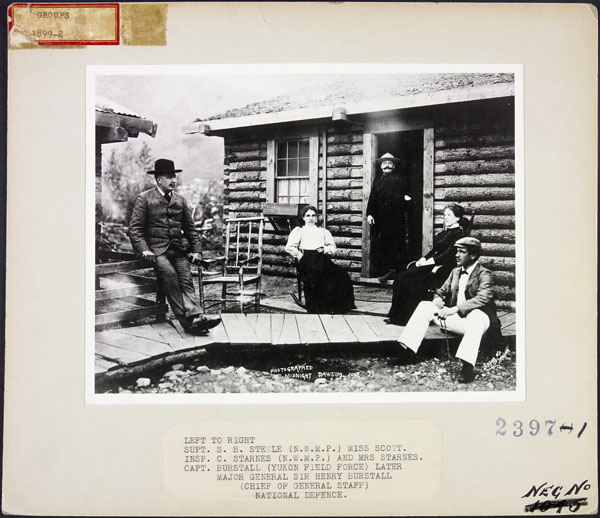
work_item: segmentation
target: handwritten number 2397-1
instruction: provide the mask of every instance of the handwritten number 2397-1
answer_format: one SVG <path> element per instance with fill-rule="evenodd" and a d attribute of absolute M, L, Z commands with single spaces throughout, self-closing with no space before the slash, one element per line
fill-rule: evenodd
<path fill-rule="evenodd" d="M 527 433 L 531 436 L 536 436 L 543 427 L 537 419 L 531 419 L 528 424 L 528 431 L 524 427 L 524 423 L 520 420 L 513 421 L 512 426 L 512 435 L 515 437 L 519 437 L 526 433 Z M 507 435 L 507 424 L 506 420 L 502 418 L 498 418 L 496 422 L 497 428 L 496 435 L 503 436 Z M 545 420 L 544 425 L 547 435 L 553 435 L 553 429 L 556 423 L 556 420 Z"/>

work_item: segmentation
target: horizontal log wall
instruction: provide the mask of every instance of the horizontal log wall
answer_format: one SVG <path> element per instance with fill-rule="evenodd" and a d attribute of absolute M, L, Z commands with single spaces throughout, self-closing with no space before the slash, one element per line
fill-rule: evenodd
<path fill-rule="evenodd" d="M 470 213 L 475 214 L 471 235 L 482 242 L 482 264 L 492 270 L 494 275 L 496 300 L 499 307 L 505 309 L 514 309 L 515 305 L 515 185 L 514 132 L 509 106 L 504 112 L 482 114 L 479 121 L 468 120 L 475 115 L 464 114 L 460 122 L 440 123 L 435 128 L 434 211 L 434 232 L 442 230 L 444 207 L 449 203 L 459 203 Z M 493 123 L 484 122 L 490 120 L 498 121 Z"/>
<path fill-rule="evenodd" d="M 347 270 L 353 280 L 359 280 L 362 266 L 362 203 L 363 181 L 363 127 L 359 124 L 332 125 L 327 130 L 327 175 L 325 187 L 327 200 L 325 204 L 326 214 L 325 226 L 333 234 L 337 247 L 334 262 Z M 320 201 L 322 203 L 323 179 L 321 174 L 319 183 Z"/>
<path fill-rule="evenodd" d="M 224 193 L 224 211 L 225 217 L 256 217 L 262 215 L 263 205 L 266 198 L 266 168 L 267 146 L 265 139 L 253 140 L 241 140 L 233 138 L 227 138 L 225 142 Z"/>
<path fill-rule="evenodd" d="M 363 131 L 361 125 L 348 124 L 329 128 L 326 135 L 327 148 L 324 156 L 322 133 L 319 139 L 318 205 L 320 216 L 324 204 L 326 208 L 325 226 L 333 233 L 337 248 L 334 258 L 336 263 L 347 269 L 353 278 L 358 279 L 361 270 L 362 226 L 362 153 Z M 266 198 L 267 140 L 253 141 L 250 136 L 245 140 L 228 137 L 225 142 L 225 187 L 226 215 L 244 217 L 260 215 Z M 296 276 L 295 261 L 284 251 L 288 233 L 277 232 L 267 220 L 263 237 L 263 271 L 268 274 L 287 276 Z M 323 201 L 323 163 L 325 159 L 327 167 L 326 192 L 327 199 Z"/>
<path fill-rule="evenodd" d="M 470 111 L 469 105 L 444 109 L 432 108 L 435 121 L 434 210 L 434 233 L 440 232 L 443 224 L 443 209 L 449 203 L 459 203 L 475 216 L 472 235 L 482 241 L 482 263 L 493 271 L 497 287 L 496 294 L 498 307 L 514 310 L 515 288 L 515 181 L 514 136 L 510 107 L 493 113 Z M 332 233 L 338 247 L 334 261 L 348 270 L 353 279 L 358 280 L 361 271 L 362 245 L 363 130 L 360 124 L 331 125 L 327 127 L 325 157 L 321 132 L 319 138 L 318 206 L 320 217 L 324 206 L 326 214 L 324 224 Z M 225 195 L 227 214 L 243 217 L 260 215 L 266 198 L 267 141 L 265 137 L 255 140 L 249 137 L 226 138 Z M 287 233 L 279 233 L 266 221 L 264 236 L 263 271 L 269 275 L 296 276 L 295 263 L 284 251 Z M 327 165 L 327 179 L 323 179 L 323 161 Z M 323 200 L 323 188 L 327 196 Z"/>

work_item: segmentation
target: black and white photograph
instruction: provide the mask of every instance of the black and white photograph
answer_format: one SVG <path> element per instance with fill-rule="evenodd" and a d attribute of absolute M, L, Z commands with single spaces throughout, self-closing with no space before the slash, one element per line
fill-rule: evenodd
<path fill-rule="evenodd" d="M 12 4 L 8 12 L 6 324 L 2 512 L 16 516 L 449 516 L 592 515 L 598 509 L 597 444 L 597 11 L 588 4 L 409 2 L 151 2 Z"/>
<path fill-rule="evenodd" d="M 93 89 L 94 151 L 94 385 L 96 394 L 413 393 L 506 393 L 515 398 L 524 344 L 517 341 L 518 220 L 515 121 L 519 119 L 515 102 L 518 67 L 385 67 L 314 65 L 307 67 L 121 67 L 88 69 L 88 86 Z"/>

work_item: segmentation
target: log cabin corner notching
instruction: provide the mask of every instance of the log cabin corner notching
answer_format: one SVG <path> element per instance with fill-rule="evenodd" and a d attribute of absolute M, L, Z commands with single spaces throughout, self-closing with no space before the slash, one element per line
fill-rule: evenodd
<path fill-rule="evenodd" d="M 411 74 L 405 82 L 398 74 L 396 81 L 379 87 L 373 78 L 367 96 L 348 81 L 339 89 L 329 85 L 312 98 L 288 96 L 257 103 L 191 124 L 183 131 L 224 138 L 225 153 L 224 180 L 225 211 L 238 217 L 260 216 L 265 205 L 308 203 L 317 206 L 323 223 L 333 234 L 338 247 L 335 260 L 350 273 L 354 280 L 371 276 L 370 228 L 366 222 L 366 207 L 373 179 L 377 173 L 373 160 L 386 151 L 403 156 L 409 167 L 411 187 L 419 201 L 413 220 L 411 235 L 414 255 L 431 249 L 434 234 L 441 230 L 443 208 L 447 203 L 457 202 L 476 215 L 472 235 L 482 241 L 482 263 L 494 272 L 498 306 L 507 309 L 515 309 L 515 209 L 514 74 Z M 283 250 L 287 234 L 266 223 L 264 238 L 263 271 L 268 274 L 291 276 L 295 274 L 294 266 Z"/>

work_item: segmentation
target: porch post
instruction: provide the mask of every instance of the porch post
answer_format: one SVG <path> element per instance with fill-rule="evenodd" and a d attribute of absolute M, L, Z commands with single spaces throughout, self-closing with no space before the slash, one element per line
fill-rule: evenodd
<path fill-rule="evenodd" d="M 369 277 L 371 268 L 370 245 L 370 227 L 366 220 L 367 215 L 366 211 L 372 183 L 373 176 L 373 168 L 374 160 L 377 155 L 377 135 L 370 133 L 364 133 L 363 142 L 363 175 L 362 218 L 362 265 L 361 276 L 365 278 Z"/>
<path fill-rule="evenodd" d="M 433 248 L 434 206 L 434 128 L 425 128 L 423 131 L 423 197 L 422 230 L 422 255 L 424 255 Z"/>

